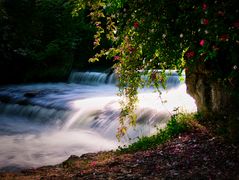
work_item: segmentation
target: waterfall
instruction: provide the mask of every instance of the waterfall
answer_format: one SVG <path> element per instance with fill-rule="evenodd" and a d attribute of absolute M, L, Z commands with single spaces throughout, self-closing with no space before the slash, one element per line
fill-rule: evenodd
<path fill-rule="evenodd" d="M 69 78 L 69 81 L 70 83 L 85 84 L 97 85 L 102 84 L 116 84 L 117 80 L 115 73 L 111 72 L 110 73 L 94 72 L 72 72 Z M 184 79 L 185 75 L 183 72 L 181 76 L 177 75 L 179 74 L 174 70 L 166 70 L 166 77 L 167 75 L 166 84 L 167 88 L 171 88 L 177 86 L 181 84 L 181 80 L 179 79 Z M 149 77 L 142 76 L 142 78 L 146 79 Z"/>
<path fill-rule="evenodd" d="M 116 78 L 114 73 L 110 73 L 92 72 L 72 72 L 69 79 L 69 82 L 73 83 L 84 84 L 115 84 L 116 82 Z"/>
<path fill-rule="evenodd" d="M 127 138 L 121 142 L 117 142 L 115 135 L 119 124 L 118 120 L 120 112 L 119 98 L 117 95 L 116 79 L 113 73 L 110 74 L 97 72 L 73 72 L 70 77 L 68 83 L 22 84 L 24 85 L 11 85 L 0 87 L 0 144 L 4 144 L 0 149 L 0 171 L 11 170 L 15 170 L 19 168 L 34 167 L 59 163 L 73 154 L 80 155 L 84 153 L 105 150 L 115 149 L 123 143 L 129 143 Z M 133 141 L 140 136 L 154 133 L 157 127 L 164 127 L 176 107 L 180 107 L 184 111 L 192 112 L 196 110 L 195 104 L 192 98 L 186 94 L 186 87 L 184 83 L 180 81 L 177 73 L 170 73 L 167 83 L 171 88 L 167 90 L 162 90 L 161 98 L 167 102 L 162 103 L 158 93 L 153 92 L 152 88 L 146 89 L 142 89 L 139 94 L 139 103 L 136 112 L 138 116 L 136 128 L 129 128 L 128 135 Z"/>

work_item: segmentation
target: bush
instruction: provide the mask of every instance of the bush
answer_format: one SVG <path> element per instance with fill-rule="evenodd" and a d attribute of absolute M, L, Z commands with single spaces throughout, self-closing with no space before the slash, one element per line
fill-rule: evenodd
<path fill-rule="evenodd" d="M 192 127 L 191 122 L 192 122 L 194 118 L 193 116 L 195 115 L 187 114 L 188 115 L 182 114 L 176 114 L 178 115 L 173 115 L 168 123 L 164 129 L 159 129 L 157 133 L 154 135 L 147 137 L 148 136 L 140 137 L 137 142 L 134 143 L 127 146 L 121 147 L 118 148 L 118 151 L 123 153 L 128 152 L 133 152 L 141 150 L 146 150 L 148 149 L 157 147 L 160 144 L 162 144 L 176 136 L 188 130 Z"/>

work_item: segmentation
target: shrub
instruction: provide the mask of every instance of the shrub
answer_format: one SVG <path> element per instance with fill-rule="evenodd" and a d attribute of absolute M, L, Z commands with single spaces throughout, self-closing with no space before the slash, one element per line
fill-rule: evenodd
<path fill-rule="evenodd" d="M 192 122 L 194 118 L 194 115 L 190 114 L 176 114 L 171 117 L 170 121 L 169 121 L 164 129 L 158 129 L 158 132 L 154 135 L 148 137 L 146 136 L 141 137 L 134 143 L 127 146 L 121 147 L 119 147 L 118 151 L 123 153 L 126 152 L 133 152 L 141 150 L 146 150 L 148 149 L 157 147 L 160 144 L 162 144 L 176 136 L 184 132 L 185 132 L 191 128 L 192 128 Z"/>

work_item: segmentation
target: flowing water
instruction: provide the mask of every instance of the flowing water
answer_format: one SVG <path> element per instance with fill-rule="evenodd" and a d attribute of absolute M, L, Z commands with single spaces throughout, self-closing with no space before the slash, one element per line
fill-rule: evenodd
<path fill-rule="evenodd" d="M 114 74 L 110 74 L 95 72 L 75 72 L 71 74 L 68 83 L 29 84 L 21 85 L 12 85 L 0 87 L 0 171 L 12 171 L 24 168 L 38 167 L 45 165 L 53 165 L 61 162 L 73 154 L 79 156 L 84 153 L 115 149 L 123 143 L 129 143 L 127 138 L 123 139 L 121 143 L 117 142 L 115 135 L 118 125 L 118 119 L 120 110 L 119 103 L 119 97 L 115 95 L 117 94 L 116 79 Z M 163 91 L 162 99 L 168 101 L 162 104 L 158 94 L 154 92 L 151 88 L 141 90 L 139 97 L 140 101 L 137 111 L 138 118 L 136 128 L 129 129 L 128 136 L 134 141 L 137 137 L 154 133 L 157 127 L 163 127 L 169 118 L 174 109 L 179 107 L 185 111 L 191 112 L 196 110 L 195 104 L 192 98 L 186 94 L 186 89 L 185 84 L 180 82 L 177 74 L 172 74 L 167 81 L 167 85 L 172 88 Z"/>

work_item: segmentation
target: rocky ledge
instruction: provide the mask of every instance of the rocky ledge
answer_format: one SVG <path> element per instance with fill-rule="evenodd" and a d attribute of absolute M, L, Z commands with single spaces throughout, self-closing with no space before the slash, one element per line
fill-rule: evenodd
<path fill-rule="evenodd" d="M 80 157 L 72 156 L 64 162 L 55 166 L 48 166 L 35 169 L 30 169 L 22 171 L 18 173 L 0 173 L 0 179 L 35 179 L 89 179 L 123 179 L 177 179 L 239 179 L 239 154 L 238 145 L 235 145 L 227 143 L 221 139 L 204 132 L 195 131 L 184 133 L 177 137 L 162 145 L 160 145 L 156 148 L 145 151 L 140 151 L 132 153 L 104 152 L 85 154 Z"/>

